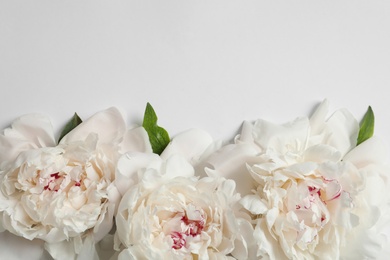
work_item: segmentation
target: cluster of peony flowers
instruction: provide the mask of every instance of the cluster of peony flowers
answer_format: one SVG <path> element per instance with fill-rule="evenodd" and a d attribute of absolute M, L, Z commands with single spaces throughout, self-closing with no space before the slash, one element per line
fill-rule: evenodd
<path fill-rule="evenodd" d="M 0 134 L 0 233 L 0 259 L 256 259 L 386 259 L 390 245 L 386 234 L 390 218 L 390 185 L 387 147 L 375 135 L 358 144 L 359 122 L 346 110 L 338 110 L 328 118 L 328 102 L 324 100 L 310 118 L 305 117 L 280 125 L 263 120 L 244 122 L 241 132 L 231 143 L 216 141 L 204 130 L 192 129 L 175 136 L 159 155 L 154 152 L 151 134 L 143 126 L 128 128 L 123 115 L 116 107 L 99 112 L 69 131 L 59 142 L 55 141 L 53 128 L 48 118 L 38 114 L 22 116 Z"/>

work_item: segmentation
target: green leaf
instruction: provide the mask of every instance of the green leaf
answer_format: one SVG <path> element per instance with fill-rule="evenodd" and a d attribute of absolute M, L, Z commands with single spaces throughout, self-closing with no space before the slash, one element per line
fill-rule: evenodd
<path fill-rule="evenodd" d="M 360 128 L 357 141 L 357 145 L 361 144 L 363 142 L 368 139 L 372 137 L 374 133 L 374 127 L 375 119 L 373 111 L 371 107 L 372 106 L 369 106 L 367 111 L 364 116 L 360 124 Z"/>
<path fill-rule="evenodd" d="M 63 137 L 76 127 L 83 121 L 81 119 L 76 112 L 73 116 L 65 126 L 62 131 L 59 138 L 58 143 L 60 142 Z"/>
<path fill-rule="evenodd" d="M 170 142 L 170 138 L 166 130 L 163 128 L 157 125 L 157 121 L 158 119 L 156 114 L 153 108 L 148 102 L 145 110 L 143 122 L 143 126 L 147 132 L 149 137 L 150 142 L 154 153 L 158 154 L 160 155 L 164 150 L 169 143 Z"/>

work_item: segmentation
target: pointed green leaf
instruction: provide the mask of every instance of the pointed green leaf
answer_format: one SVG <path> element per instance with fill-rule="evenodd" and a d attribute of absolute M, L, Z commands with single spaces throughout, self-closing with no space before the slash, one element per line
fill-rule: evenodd
<path fill-rule="evenodd" d="M 156 114 L 153 108 L 148 102 L 145 110 L 143 122 L 143 126 L 147 132 L 149 137 L 150 142 L 154 153 L 158 154 L 160 155 L 168 144 L 169 144 L 170 140 L 169 136 L 166 130 L 163 128 L 157 125 L 157 121 L 158 119 Z"/>
<path fill-rule="evenodd" d="M 60 142 L 63 137 L 76 127 L 83 121 L 81 119 L 76 112 L 73 116 L 65 126 L 62 131 L 59 138 L 58 143 Z"/>
<path fill-rule="evenodd" d="M 367 111 L 364 116 L 360 124 L 360 128 L 357 141 L 357 145 L 361 144 L 363 142 L 368 139 L 372 137 L 374 133 L 374 129 L 375 119 L 373 111 L 371 107 L 372 106 L 369 106 Z"/>

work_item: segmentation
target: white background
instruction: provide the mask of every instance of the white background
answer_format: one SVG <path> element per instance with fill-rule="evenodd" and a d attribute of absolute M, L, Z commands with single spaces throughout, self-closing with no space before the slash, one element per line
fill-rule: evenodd
<path fill-rule="evenodd" d="M 112 105 L 126 111 L 128 123 L 141 123 L 146 102 L 150 102 L 156 110 L 161 124 L 173 135 L 188 128 L 199 127 L 208 131 L 216 138 L 230 138 L 237 132 L 243 120 L 262 118 L 282 123 L 298 116 L 309 115 L 317 104 L 325 98 L 329 99 L 333 109 L 346 107 L 360 120 L 369 105 L 373 107 L 376 117 L 376 133 L 384 137 L 390 144 L 390 114 L 387 89 L 390 84 L 390 1 L 233 1 L 229 0 L 217 1 L 55 1 L 9 1 L 1 0 L 0 5 L 0 129 L 22 114 L 36 112 L 49 114 L 57 131 L 76 111 L 83 119 Z"/>
<path fill-rule="evenodd" d="M 233 1 L 229 0 L 217 1 L 158 1 L 58 1 L 54 0 L 12 1 L 0 0 L 0 129 L 6 128 L 17 116 L 32 112 L 45 113 L 51 117 L 57 132 L 76 111 L 83 119 L 112 105 L 126 111 L 128 123 L 141 124 L 146 102 L 151 102 L 159 117 L 159 123 L 174 135 L 186 129 L 197 127 L 209 131 L 215 139 L 230 138 L 236 134 L 243 120 L 262 118 L 282 123 L 300 116 L 308 116 L 325 97 L 329 99 L 332 110 L 344 107 L 348 109 L 360 120 L 370 104 L 376 114 L 376 132 L 390 145 L 390 109 L 389 100 L 390 70 L 390 1 Z"/>

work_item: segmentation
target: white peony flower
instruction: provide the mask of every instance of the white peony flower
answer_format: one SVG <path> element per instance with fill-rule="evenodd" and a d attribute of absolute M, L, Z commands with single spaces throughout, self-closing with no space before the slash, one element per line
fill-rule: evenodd
<path fill-rule="evenodd" d="M 116 180 L 122 184 L 118 186 L 120 191 L 126 191 L 120 203 L 116 217 L 117 230 L 116 237 L 116 248 L 120 250 L 119 259 L 229 259 L 233 256 L 239 259 L 247 259 L 250 253 L 249 248 L 253 243 L 253 229 L 249 215 L 239 211 L 243 207 L 239 204 L 240 196 L 235 191 L 235 182 L 219 177 L 211 176 L 200 179 L 194 175 L 194 159 L 202 157 L 201 155 L 212 142 L 204 133 L 194 130 L 174 138 L 161 157 L 154 154 L 138 153 L 128 153 L 119 160 Z M 191 149 L 184 149 L 179 143 L 188 138 L 195 144 L 195 152 Z"/>
<path fill-rule="evenodd" d="M 384 236 L 380 234 L 389 218 L 390 201 L 388 193 L 389 185 L 389 168 L 385 165 L 388 154 L 382 143 L 375 136 L 356 147 L 356 142 L 359 129 L 358 123 L 347 110 L 339 110 L 326 120 L 328 102 L 324 101 L 311 118 L 301 118 L 283 125 L 277 125 L 260 119 L 253 124 L 246 123 L 242 134 L 237 138 L 236 143 L 218 152 L 210 161 L 213 171 L 231 177 L 238 173 L 240 179 L 245 178 L 244 164 L 252 178 L 244 180 L 254 192 L 248 194 L 248 190 L 243 191 L 246 195 L 240 203 L 254 215 L 255 229 L 254 235 L 258 245 L 257 257 L 268 259 L 378 259 L 378 253 L 389 245 Z M 222 157 L 217 156 L 227 155 L 236 160 L 235 169 L 241 169 L 237 172 L 230 171 Z"/>
<path fill-rule="evenodd" d="M 127 131 L 123 117 L 116 108 L 111 108 L 96 114 L 79 125 L 61 140 L 60 144 L 56 145 L 50 121 L 45 117 L 38 115 L 26 115 L 13 122 L 12 127 L 4 130 L 4 134 L 0 136 L 1 147 L 0 152 L 1 172 L 0 179 L 0 215 L 2 227 L 14 234 L 30 240 L 35 239 L 40 239 L 46 242 L 45 247 L 55 259 L 74 259 L 77 253 L 79 259 L 91 258 L 98 258 L 94 249 L 95 242 L 100 241 L 112 228 L 115 211 L 120 199 L 120 195 L 114 183 L 116 163 L 123 151 L 136 150 L 150 152 L 151 149 L 145 129 L 139 128 Z"/>

